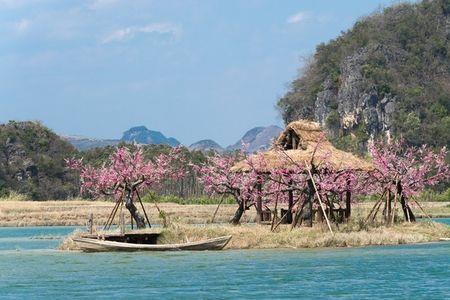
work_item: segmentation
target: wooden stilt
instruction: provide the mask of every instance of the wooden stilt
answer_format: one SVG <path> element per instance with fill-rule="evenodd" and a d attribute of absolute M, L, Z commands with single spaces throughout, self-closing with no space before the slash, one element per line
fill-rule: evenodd
<path fill-rule="evenodd" d="M 87 231 L 91 234 L 93 234 L 93 213 L 90 213 L 87 223 Z"/>

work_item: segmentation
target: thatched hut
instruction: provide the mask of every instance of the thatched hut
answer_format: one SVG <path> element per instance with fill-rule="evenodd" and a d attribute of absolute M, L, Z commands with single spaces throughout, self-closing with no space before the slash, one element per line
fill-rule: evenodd
<path fill-rule="evenodd" d="M 349 169 L 359 171 L 369 171 L 373 169 L 372 164 L 350 153 L 337 149 L 327 140 L 324 132 L 318 123 L 304 120 L 298 120 L 290 123 L 275 141 L 270 150 L 261 154 L 264 158 L 260 164 L 255 166 L 263 173 L 269 173 L 273 170 L 281 168 L 286 169 L 295 168 L 299 165 L 311 168 L 313 164 L 315 168 L 320 168 L 325 162 L 336 170 L 345 170 Z M 346 195 L 346 208 L 336 209 L 346 218 L 350 217 L 351 207 L 351 195 L 349 191 Z M 250 170 L 250 167 L 246 161 L 240 161 L 231 169 L 236 172 L 245 172 Z M 293 193 L 289 191 L 289 203 L 287 219 L 289 223 L 293 220 L 292 215 Z M 258 221 L 262 220 L 261 203 L 257 203 Z M 310 224 L 312 224 L 312 203 L 310 206 Z M 314 197 L 314 193 L 311 189 L 310 200 Z M 256 163 L 261 160 L 254 160 Z M 331 206 L 330 210 L 335 209 Z"/>
<path fill-rule="evenodd" d="M 281 168 L 292 168 L 299 164 L 304 165 L 306 160 L 309 165 L 312 159 L 314 165 L 319 167 L 325 161 L 330 164 L 336 170 L 350 169 L 355 170 L 368 171 L 373 169 L 372 164 L 350 153 L 335 148 L 326 138 L 325 134 L 318 123 L 304 120 L 298 120 L 290 123 L 275 141 L 273 146 L 269 151 L 262 153 L 265 164 L 261 166 L 261 171 L 269 172 L 274 169 Z M 241 161 L 234 166 L 233 170 L 239 172 L 249 171 L 249 167 L 245 161 Z"/>

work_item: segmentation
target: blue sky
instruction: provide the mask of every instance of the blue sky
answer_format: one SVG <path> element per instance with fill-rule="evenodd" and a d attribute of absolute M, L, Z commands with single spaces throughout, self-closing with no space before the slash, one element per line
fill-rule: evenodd
<path fill-rule="evenodd" d="M 225 146 L 238 140 L 245 131 L 255 126 L 282 125 L 282 121 L 275 107 L 276 100 L 285 93 L 291 80 L 295 78 L 303 60 L 312 54 L 316 45 L 338 36 L 340 32 L 349 28 L 357 19 L 394 2 L 380 0 L 366 1 L 356 0 L 274 1 L 252 0 L 195 1 L 187 0 L 172 1 L 108 0 L 0 0 L 0 122 L 11 120 L 39 120 L 57 132 L 63 134 L 76 134 L 100 138 L 117 138 L 131 126 L 142 125 L 175 137 L 185 144 L 209 137 Z"/>

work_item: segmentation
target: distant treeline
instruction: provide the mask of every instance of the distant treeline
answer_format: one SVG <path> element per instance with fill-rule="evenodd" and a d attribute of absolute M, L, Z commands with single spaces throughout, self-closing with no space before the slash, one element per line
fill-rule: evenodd
<path fill-rule="evenodd" d="M 84 162 L 96 166 L 100 166 L 105 163 L 116 148 L 114 145 L 81 152 L 77 150 L 69 143 L 61 138 L 39 122 L 32 121 L 22 122 L 11 121 L 6 124 L 0 124 L 0 196 L 6 196 L 12 191 L 25 195 L 33 200 L 66 199 L 75 197 L 86 196 L 79 193 L 79 177 L 77 173 L 66 168 L 64 159 L 74 157 L 83 158 Z M 203 190 L 196 177 L 194 172 L 189 172 L 183 180 L 166 182 L 163 186 L 154 192 L 158 195 L 172 195 L 183 198 L 199 197 L 203 195 Z M 213 154 L 196 151 L 190 151 L 184 147 L 183 152 L 187 159 L 185 168 L 191 168 L 189 164 L 201 164 L 207 160 L 207 156 Z M 169 152 L 171 147 L 161 145 L 143 145 L 142 148 L 147 159 L 153 159 L 160 154 Z M 137 147 L 134 145 L 120 144 L 119 146 Z"/>

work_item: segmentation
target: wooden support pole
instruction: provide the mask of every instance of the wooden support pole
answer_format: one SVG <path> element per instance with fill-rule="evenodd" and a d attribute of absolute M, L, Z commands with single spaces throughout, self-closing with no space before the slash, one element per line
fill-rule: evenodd
<path fill-rule="evenodd" d="M 421 206 L 417 200 L 414 200 L 414 201 L 419 207 L 426 216 L 430 221 L 432 220 L 430 216 L 426 213 L 422 206 Z"/>
<path fill-rule="evenodd" d="M 106 224 L 104 230 L 109 229 L 113 222 L 116 214 L 120 206 L 123 205 L 123 194 L 122 194 L 117 203 L 117 207 L 116 205 L 115 210 L 113 210 L 111 218 L 109 221 L 110 222 Z"/>
<path fill-rule="evenodd" d="M 143 211 L 146 219 L 149 226 L 149 228 L 151 228 L 151 224 L 148 217 L 145 209 L 139 194 L 138 190 L 136 189 L 135 191 Z"/>
<path fill-rule="evenodd" d="M 271 232 L 275 231 L 278 227 L 283 221 L 286 217 L 288 212 L 286 212 L 280 219 L 271 231 L 273 231 Z M 294 206 L 298 201 L 297 199 L 294 203 Z"/>
<path fill-rule="evenodd" d="M 106 230 L 107 227 L 113 215 L 115 215 L 115 211 L 116 211 L 120 202 L 122 198 L 123 193 L 120 198 L 116 201 L 115 205 L 108 218 L 105 224 L 103 229 Z"/>
<path fill-rule="evenodd" d="M 93 213 L 90 213 L 87 223 L 87 229 L 90 234 L 93 234 Z"/>
<path fill-rule="evenodd" d="M 120 214 L 120 218 L 119 223 L 120 231 L 121 235 L 124 235 L 125 233 L 125 218 L 123 210 L 121 208 Z"/>
<path fill-rule="evenodd" d="M 321 198 L 314 180 L 311 172 L 308 166 L 306 161 L 304 161 L 310 178 L 314 187 L 316 194 L 318 198 L 319 203 L 324 215 L 329 229 L 332 234 L 334 235 L 328 218 L 322 202 Z M 311 218 L 312 216 L 312 210 L 311 212 Z"/>
<path fill-rule="evenodd" d="M 224 195 L 223 194 L 218 205 L 216 208 L 211 220 L 211 223 L 213 223 L 215 219 L 215 218 L 220 206 L 222 203 L 224 199 Z"/>
<path fill-rule="evenodd" d="M 386 192 L 386 190 L 384 190 L 382 194 L 369 213 L 366 219 L 366 223 L 367 222 L 372 214 L 373 213 L 375 213 L 375 209 L 377 208 L 377 205 L 379 210 L 379 208 L 381 205 L 383 199 Z M 377 213 L 378 211 L 377 209 Z"/>
<path fill-rule="evenodd" d="M 396 211 L 397 202 L 398 194 L 397 186 L 398 184 L 398 180 L 396 180 L 396 191 L 394 197 L 394 202 L 392 214 L 392 217 L 390 221 L 391 224 L 394 224 Z"/>
<path fill-rule="evenodd" d="M 291 190 L 289 190 L 288 193 L 288 210 L 287 214 L 288 223 L 292 223 L 293 221 L 292 211 L 294 199 L 293 195 L 293 191 Z"/>

